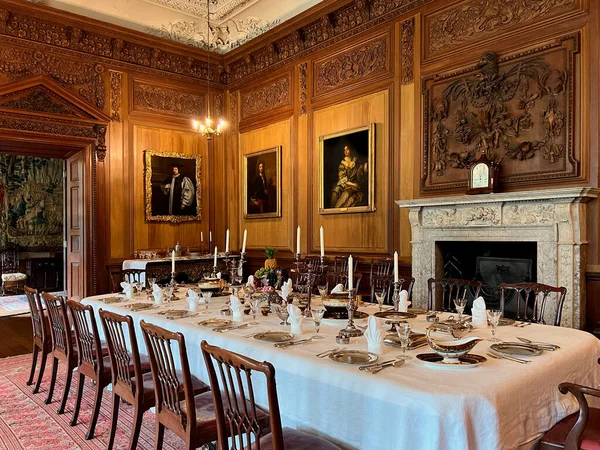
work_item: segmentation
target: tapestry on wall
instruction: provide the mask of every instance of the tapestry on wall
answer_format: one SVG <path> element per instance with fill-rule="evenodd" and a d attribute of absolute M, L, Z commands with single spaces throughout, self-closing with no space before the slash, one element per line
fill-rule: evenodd
<path fill-rule="evenodd" d="M 422 190 L 467 188 L 468 167 L 484 153 L 490 161 L 501 162 L 500 180 L 502 184 L 540 180 L 561 179 L 578 176 L 579 164 L 578 150 L 574 144 L 574 120 L 576 83 L 575 55 L 579 50 L 579 35 L 570 35 L 557 40 L 552 43 L 517 54 L 501 57 L 492 52 L 484 52 L 475 67 L 446 74 L 428 77 L 423 80 L 425 145 L 424 144 Z"/>
<path fill-rule="evenodd" d="M 62 248 L 63 236 L 63 160 L 5 154 L 0 154 L 0 251 L 9 248 L 16 248 L 21 251 L 57 251 Z"/>

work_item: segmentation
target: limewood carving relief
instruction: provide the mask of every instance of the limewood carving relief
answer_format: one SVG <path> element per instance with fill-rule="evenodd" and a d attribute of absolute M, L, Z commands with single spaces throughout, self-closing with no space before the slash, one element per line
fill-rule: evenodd
<path fill-rule="evenodd" d="M 491 161 L 502 162 L 501 182 L 509 183 L 533 180 L 563 178 L 578 175 L 577 155 L 573 143 L 573 119 L 575 84 L 574 55 L 578 50 L 578 36 L 568 36 L 545 46 L 522 53 L 501 58 L 491 52 L 485 52 L 475 67 L 445 75 L 425 78 L 423 82 L 424 92 L 424 154 L 422 190 L 463 187 L 467 185 L 468 167 L 484 153 Z"/>
<path fill-rule="evenodd" d="M 287 106 L 291 105 L 290 82 L 289 75 L 283 78 L 278 79 L 260 87 L 247 91 L 242 91 L 241 96 L 241 120 L 246 119 L 270 111 Z"/>
<path fill-rule="evenodd" d="M 206 113 L 205 102 L 205 96 L 186 92 L 176 89 L 163 86 L 147 84 L 142 82 L 134 81 L 134 87 L 133 91 L 134 101 L 134 110 L 139 111 L 157 113 L 166 113 L 181 116 L 191 117 L 200 116 Z"/>

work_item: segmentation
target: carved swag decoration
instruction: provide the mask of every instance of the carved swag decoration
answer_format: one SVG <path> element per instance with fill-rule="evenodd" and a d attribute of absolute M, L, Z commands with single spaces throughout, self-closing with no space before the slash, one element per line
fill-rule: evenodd
<path fill-rule="evenodd" d="M 493 52 L 485 52 L 475 68 L 437 78 L 431 77 L 424 80 L 426 113 L 425 134 L 424 177 L 421 184 L 424 190 L 466 186 L 468 166 L 485 153 L 490 160 L 498 162 L 503 159 L 503 182 L 562 177 L 576 175 L 577 171 L 571 133 L 573 105 L 573 58 L 568 44 L 577 45 L 576 39 L 572 38 L 522 54 L 499 60 Z"/>

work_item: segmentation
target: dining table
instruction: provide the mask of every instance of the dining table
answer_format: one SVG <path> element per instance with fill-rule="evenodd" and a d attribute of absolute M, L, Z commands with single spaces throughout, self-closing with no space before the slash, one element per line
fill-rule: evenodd
<path fill-rule="evenodd" d="M 543 434 L 564 417 L 579 410 L 574 396 L 561 394 L 557 388 L 561 382 L 570 382 L 598 388 L 600 383 L 600 341 L 591 334 L 577 329 L 536 324 L 519 327 L 512 324 L 497 327 L 496 337 L 503 342 L 519 342 L 517 337 L 553 344 L 561 347 L 553 351 L 544 351 L 538 356 L 524 357 L 526 364 L 489 356 L 491 329 L 473 329 L 467 335 L 482 338 L 469 353 L 483 356 L 480 364 L 447 366 L 423 362 L 417 355 L 433 352 L 427 345 L 405 352 L 411 358 L 399 367 L 392 366 L 375 374 L 359 369 L 357 365 L 341 363 L 316 354 L 336 349 L 368 351 L 366 336 L 351 338 L 350 344 L 337 344 L 335 335 L 346 326 L 347 319 L 323 319 L 317 339 L 285 348 L 256 339 L 264 331 L 290 331 L 290 326 L 274 313 L 243 316 L 242 328 L 217 331 L 200 323 L 211 318 L 232 319 L 222 311 L 229 299 L 228 295 L 213 297 L 208 305 L 200 304 L 197 311 L 180 318 L 169 318 L 164 311 L 189 309 L 186 294 L 189 286 L 181 286 L 171 302 L 156 306 L 144 291 L 130 299 L 112 294 L 87 297 L 81 302 L 92 306 L 97 320 L 99 309 L 131 315 L 136 323 L 136 331 L 141 353 L 147 354 L 139 323 L 143 320 L 185 335 L 190 372 L 205 382 L 209 381 L 200 347 L 201 341 L 262 361 L 268 361 L 275 367 L 278 399 L 283 424 L 324 437 L 345 449 L 374 450 L 401 450 L 530 449 Z M 265 381 L 257 375 L 253 380 L 257 404 L 267 407 Z M 407 320 L 414 331 L 424 333 L 429 325 L 425 314 Z M 310 338 L 317 335 L 313 321 L 307 317 L 303 323 L 303 334 L 294 336 L 294 340 Z M 399 347 L 385 345 L 377 361 L 393 360 L 401 354 Z M 357 310 L 372 315 L 379 311 L 379 306 L 363 303 Z M 354 320 L 359 329 L 367 325 L 367 318 Z M 130 307 L 141 303 L 153 305 L 140 311 Z M 312 296 L 312 308 L 319 306 L 319 296 Z M 442 320 L 449 318 L 447 313 L 439 313 Z M 381 319 L 385 331 L 391 326 Z"/>

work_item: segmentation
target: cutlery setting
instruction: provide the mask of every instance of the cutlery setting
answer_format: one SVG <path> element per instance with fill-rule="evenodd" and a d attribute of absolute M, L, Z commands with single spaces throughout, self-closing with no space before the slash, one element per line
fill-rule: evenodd
<path fill-rule="evenodd" d="M 502 354 L 489 350 L 487 353 L 487 355 L 494 359 L 504 359 L 522 364 L 527 364 L 531 362 L 528 360 L 521 359 L 516 357 Z"/>
<path fill-rule="evenodd" d="M 554 344 L 542 342 L 534 341 L 521 337 L 517 337 L 517 339 L 522 342 L 526 344 L 529 344 L 536 347 L 544 350 L 553 351 L 561 348 L 559 346 L 555 344 Z"/>
<path fill-rule="evenodd" d="M 298 345 L 306 344 L 318 338 L 318 336 L 313 336 L 309 338 L 296 341 L 285 342 L 279 343 L 274 344 L 274 347 L 279 348 L 286 348 Z"/>
<path fill-rule="evenodd" d="M 247 328 L 250 325 L 247 323 L 243 323 L 245 324 L 235 325 L 234 326 L 218 327 L 217 327 L 212 330 L 216 332 L 223 333 L 232 330 Z"/>
<path fill-rule="evenodd" d="M 382 370 L 389 367 L 401 367 L 405 363 L 405 359 L 394 359 L 392 360 L 387 360 L 387 361 L 359 366 L 359 370 L 361 370 L 373 374 L 379 373 Z"/>
<path fill-rule="evenodd" d="M 532 324 L 531 322 L 519 322 L 521 323 L 516 322 L 512 325 L 519 328 L 523 328 Z"/>
<path fill-rule="evenodd" d="M 341 348 L 342 347 L 337 347 L 333 349 L 332 349 L 316 354 L 316 356 L 320 358 L 324 358 L 328 356 L 332 353 L 334 353 L 340 350 Z"/>

